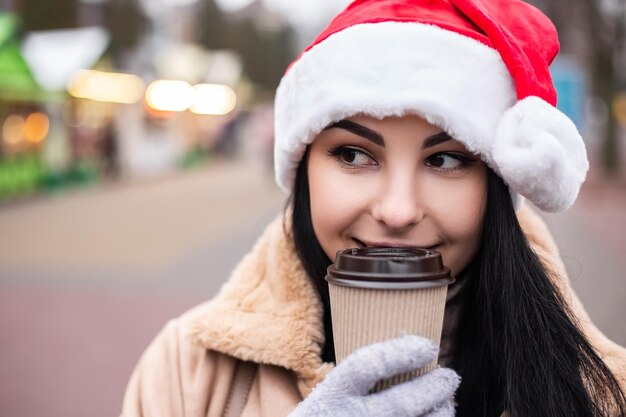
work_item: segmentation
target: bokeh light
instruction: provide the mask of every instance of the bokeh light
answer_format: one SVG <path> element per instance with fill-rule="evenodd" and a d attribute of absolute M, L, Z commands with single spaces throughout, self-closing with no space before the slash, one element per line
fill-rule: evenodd
<path fill-rule="evenodd" d="M 94 70 L 82 70 L 75 73 L 71 79 L 68 86 L 68 91 L 72 96 L 97 101 L 125 104 L 133 104 L 138 102 L 142 99 L 145 89 L 145 83 L 138 75 L 120 73 L 106 72 Z"/>
<path fill-rule="evenodd" d="M 194 87 L 194 99 L 193 104 L 190 109 L 193 113 L 205 115 L 225 115 L 229 113 L 235 108 L 237 101 L 236 94 L 230 86 L 213 84 L 199 84 Z"/>
<path fill-rule="evenodd" d="M 156 110 L 161 111 L 181 112 L 186 110 L 192 105 L 194 98 L 194 89 L 190 84 L 184 81 L 168 80 L 158 80 L 153 82 L 149 85 L 145 95 L 148 106 Z"/>
<path fill-rule="evenodd" d="M 24 138 L 25 130 L 25 120 L 23 116 L 17 115 L 9 115 L 5 120 L 3 124 L 2 133 L 4 142 L 9 145 L 16 145 Z"/>
<path fill-rule="evenodd" d="M 33 143 L 39 143 L 43 141 L 46 137 L 48 133 L 49 129 L 49 120 L 48 116 L 44 113 L 40 112 L 31 113 L 26 119 L 24 126 L 24 136 L 27 141 Z"/>

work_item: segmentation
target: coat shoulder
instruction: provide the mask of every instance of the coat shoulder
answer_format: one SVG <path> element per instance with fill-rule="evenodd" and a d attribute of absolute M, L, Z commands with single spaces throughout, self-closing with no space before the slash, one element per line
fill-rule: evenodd
<path fill-rule="evenodd" d="M 236 360 L 232 357 L 209 350 L 195 343 L 189 332 L 191 314 L 186 314 L 178 318 L 170 320 L 157 335 L 145 350 L 134 369 L 125 392 L 121 417 L 137 417 L 141 416 L 162 417 L 177 415 L 194 417 L 206 415 L 206 406 L 210 403 L 217 407 L 227 393 L 227 382 L 219 382 L 230 378 L 219 378 L 219 376 L 231 375 Z"/>

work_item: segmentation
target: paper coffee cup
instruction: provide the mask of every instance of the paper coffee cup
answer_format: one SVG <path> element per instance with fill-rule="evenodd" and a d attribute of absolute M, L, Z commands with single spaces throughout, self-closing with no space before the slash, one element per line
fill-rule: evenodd
<path fill-rule="evenodd" d="M 329 284 L 329 289 L 335 353 L 338 364 L 357 348 L 396 337 L 402 334 L 412 334 L 425 337 L 440 345 L 448 284 L 454 282 L 449 270 L 442 263 L 441 255 L 435 251 L 412 248 L 356 248 L 338 252 L 335 263 L 328 268 L 326 279 Z M 380 382 L 372 391 L 377 391 L 420 375 L 434 368 L 437 363 L 436 359 L 427 366 L 413 372 L 396 376 Z"/>

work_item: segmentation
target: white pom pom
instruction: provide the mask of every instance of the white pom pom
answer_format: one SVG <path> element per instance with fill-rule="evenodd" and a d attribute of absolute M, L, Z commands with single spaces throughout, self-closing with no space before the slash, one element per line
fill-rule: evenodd
<path fill-rule="evenodd" d="M 512 189 L 526 198 L 544 211 L 555 212 L 567 209 L 574 203 L 589 167 L 585 146 L 577 129 L 571 120 L 557 109 L 538 97 L 530 96 L 518 102 L 504 113 L 499 123 L 491 154 L 496 170 Z"/>

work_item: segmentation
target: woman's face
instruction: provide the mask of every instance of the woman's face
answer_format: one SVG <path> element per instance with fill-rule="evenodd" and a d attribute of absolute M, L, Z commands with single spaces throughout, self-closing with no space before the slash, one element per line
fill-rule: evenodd
<path fill-rule="evenodd" d="M 434 249 L 441 252 L 445 264 L 455 276 L 464 269 L 476 253 L 480 240 L 485 207 L 487 168 L 480 159 L 468 151 L 462 143 L 454 140 L 437 127 L 416 116 L 390 117 L 381 120 L 359 115 L 334 124 L 319 134 L 310 147 L 308 158 L 308 174 L 313 228 L 322 247 L 329 258 L 333 260 L 337 251 L 354 247 L 418 247 Z"/>

